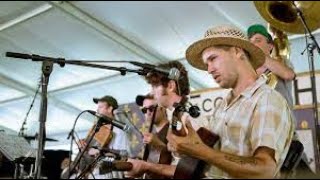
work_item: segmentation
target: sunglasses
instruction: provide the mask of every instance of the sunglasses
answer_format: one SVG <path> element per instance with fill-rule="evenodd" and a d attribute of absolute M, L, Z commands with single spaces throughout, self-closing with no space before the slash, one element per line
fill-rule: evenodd
<path fill-rule="evenodd" d="M 153 106 L 147 107 L 142 108 L 141 110 L 145 115 L 149 109 L 149 112 L 155 112 L 153 111 L 157 108 L 156 107 L 154 104 Z"/>

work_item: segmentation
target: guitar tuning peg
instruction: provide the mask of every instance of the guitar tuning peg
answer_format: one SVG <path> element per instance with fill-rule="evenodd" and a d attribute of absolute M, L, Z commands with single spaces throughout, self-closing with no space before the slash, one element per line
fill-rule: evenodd
<path fill-rule="evenodd" d="M 191 117 L 196 118 L 200 116 L 200 108 L 198 106 L 194 105 L 190 102 L 187 103 L 190 105 L 190 106 L 188 110 L 188 114 L 189 113 Z"/>
<path fill-rule="evenodd" d="M 196 118 L 198 118 L 200 115 L 200 108 L 197 106 L 191 106 L 188 111 L 191 117 Z"/>

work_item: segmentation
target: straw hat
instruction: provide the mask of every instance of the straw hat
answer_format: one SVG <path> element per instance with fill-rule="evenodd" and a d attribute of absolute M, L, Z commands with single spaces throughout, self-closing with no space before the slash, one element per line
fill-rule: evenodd
<path fill-rule="evenodd" d="M 204 38 L 190 45 L 186 51 L 186 58 L 191 65 L 198 69 L 207 71 L 207 67 L 204 63 L 202 59 L 202 53 L 206 48 L 217 45 L 228 45 L 237 47 L 241 48 L 245 50 L 249 53 L 250 57 L 249 58 L 250 62 L 254 69 L 256 69 L 262 65 L 265 61 L 265 55 L 262 50 L 250 42 L 244 33 L 239 29 L 231 26 L 227 26 L 223 25 L 225 26 L 220 26 L 207 30 L 205 34 Z"/>

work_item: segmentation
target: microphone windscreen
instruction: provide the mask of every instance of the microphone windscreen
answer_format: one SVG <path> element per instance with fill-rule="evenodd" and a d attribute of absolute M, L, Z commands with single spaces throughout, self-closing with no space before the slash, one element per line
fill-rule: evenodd
<path fill-rule="evenodd" d="M 176 68 L 171 68 L 169 73 L 168 78 L 173 80 L 178 81 L 180 77 L 180 71 Z"/>

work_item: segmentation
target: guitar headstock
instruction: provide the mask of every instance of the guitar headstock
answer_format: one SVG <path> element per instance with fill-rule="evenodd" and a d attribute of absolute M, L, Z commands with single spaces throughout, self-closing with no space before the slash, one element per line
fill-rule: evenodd
<path fill-rule="evenodd" d="M 172 121 L 171 124 L 172 132 L 176 135 L 181 136 L 185 136 L 186 134 L 185 129 L 184 131 L 183 124 L 181 119 L 182 117 L 184 112 L 186 112 L 186 110 L 185 106 L 180 103 L 175 103 L 174 105 L 175 109 L 173 113 Z"/>

